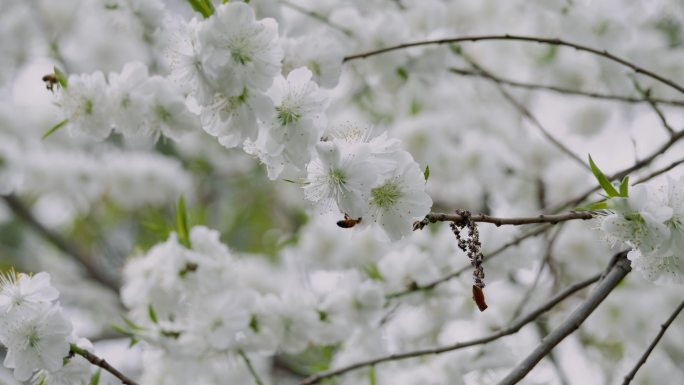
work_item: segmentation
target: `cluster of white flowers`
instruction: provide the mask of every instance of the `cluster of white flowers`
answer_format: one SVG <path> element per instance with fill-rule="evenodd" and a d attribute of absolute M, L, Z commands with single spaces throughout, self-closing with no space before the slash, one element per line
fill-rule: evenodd
<path fill-rule="evenodd" d="M 57 89 L 57 103 L 61 108 L 64 118 L 67 122 L 71 134 L 103 141 L 114 130 L 126 136 L 151 136 L 156 138 L 162 135 L 178 141 L 185 133 L 195 130 L 199 123 L 197 117 L 188 110 L 181 92 L 174 83 L 160 76 L 148 76 L 148 69 L 144 63 L 132 62 L 125 65 L 120 73 L 110 73 L 107 80 L 101 71 L 90 74 L 70 75 L 65 86 Z"/>
<path fill-rule="evenodd" d="M 256 20 L 253 8 L 243 3 L 232 2 L 218 7 L 212 16 L 204 20 L 179 21 L 167 46 L 170 74 L 168 78 L 149 76 L 147 66 L 136 62 L 127 64 L 119 74 L 111 73 L 106 83 L 103 73 L 70 76 L 66 87 L 59 90 L 58 100 L 72 133 L 82 134 L 97 139 L 104 139 L 114 130 L 126 136 L 167 136 L 176 140 L 200 122 L 203 129 L 226 147 L 244 146 L 246 152 L 256 156 L 266 165 L 270 180 L 284 175 L 296 177 L 306 176 L 305 194 L 308 199 L 329 206 L 330 200 L 336 203 L 340 213 L 362 221 L 363 225 L 377 222 L 393 240 L 410 234 L 412 222 L 428 213 L 433 202 L 425 192 L 425 184 L 420 168 L 409 153 L 401 148 L 400 142 L 383 134 L 372 139 L 370 130 L 353 127 L 323 138 L 327 125 L 326 110 L 329 98 L 314 80 L 332 86 L 336 84 L 342 57 L 336 50 L 316 62 L 313 52 L 307 63 L 314 71 L 306 67 L 289 68 L 286 78 L 281 73 L 284 54 L 282 44 L 290 47 L 303 45 L 301 37 L 279 41 L 277 21 L 269 18 Z M 294 67 L 298 61 L 290 57 L 287 64 Z M 199 116 L 190 112 L 190 105 Z"/>
<path fill-rule="evenodd" d="M 684 176 L 678 179 L 668 178 L 667 185 L 657 188 L 642 184 L 636 186 L 629 191 L 629 198 L 615 197 L 608 200 L 608 207 L 613 213 L 602 218 L 600 228 L 611 243 L 621 242 L 632 248 L 628 255 L 634 269 L 641 272 L 646 278 L 657 283 L 673 283 L 684 284 Z"/>
<path fill-rule="evenodd" d="M 34 384 L 49 384 L 82 383 L 88 381 L 91 375 L 90 364 L 81 357 L 69 357 L 70 344 L 77 342 L 72 333 L 72 323 L 63 315 L 61 306 L 56 301 L 59 295 L 58 291 L 50 285 L 50 276 L 44 272 L 31 276 L 21 273 L 10 272 L 0 276 L 0 341 L 7 349 L 4 366 L 14 370 L 14 377 L 20 381 L 32 380 Z M 78 343 L 88 345 L 87 340 Z"/>
<path fill-rule="evenodd" d="M 424 192 L 425 181 L 422 172 L 410 154 L 402 149 L 399 140 L 388 138 L 385 133 L 372 138 L 370 130 L 352 126 L 348 126 L 332 133 L 329 139 L 316 145 L 317 156 L 308 166 L 307 184 L 304 188 L 307 199 L 321 204 L 326 207 L 334 203 L 339 210 L 355 220 L 361 219 L 360 224 L 376 223 L 382 227 L 391 239 L 398 239 L 410 233 L 414 219 L 423 216 L 429 212 L 433 200 Z"/>
<path fill-rule="evenodd" d="M 121 208 L 132 209 L 150 205 L 155 206 L 175 202 L 180 194 L 191 195 L 192 189 L 192 178 L 182 167 L 178 160 L 160 154 L 138 151 L 127 151 L 124 156 L 122 151 L 105 146 L 101 147 L 101 154 L 94 154 L 73 148 L 69 149 L 57 148 L 40 144 L 23 144 L 9 136 L 0 135 L 0 195 L 14 193 L 56 197 L 61 201 L 63 207 L 70 206 L 77 212 L 85 212 L 97 199 L 107 198 Z"/>
<path fill-rule="evenodd" d="M 207 383 L 217 383 L 222 372 L 212 369 L 217 363 L 238 357 L 240 353 L 270 355 L 276 352 L 299 353 L 311 345 L 328 345 L 341 342 L 360 324 L 369 327 L 376 325 L 382 314 L 385 298 L 380 283 L 362 276 L 355 271 L 319 273 L 324 275 L 307 284 L 287 269 L 270 267 L 263 261 L 253 258 L 243 258 L 230 252 L 220 241 L 218 232 L 199 226 L 191 229 L 189 237 L 190 249 L 181 244 L 174 232 L 166 242 L 154 246 L 145 256 L 129 260 L 124 271 L 125 282 L 121 293 L 123 302 L 130 310 L 130 319 L 138 326 L 133 331 L 152 348 L 147 352 L 157 358 L 157 367 L 173 366 L 180 359 L 187 365 L 206 368 L 195 373 L 206 377 Z M 144 370 L 144 383 L 159 383 L 163 374 L 155 370 Z M 184 383 L 182 378 L 166 379 L 167 384 Z"/>

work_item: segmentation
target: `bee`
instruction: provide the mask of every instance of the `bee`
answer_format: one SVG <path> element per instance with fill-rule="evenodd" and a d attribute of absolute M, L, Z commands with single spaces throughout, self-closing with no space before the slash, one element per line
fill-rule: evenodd
<path fill-rule="evenodd" d="M 483 291 L 481 287 L 476 285 L 472 286 L 473 295 L 473 299 L 478 308 L 481 312 L 482 312 L 489 307 L 485 304 L 485 299 Z"/>
<path fill-rule="evenodd" d="M 344 219 L 342 220 L 337 221 L 336 225 L 342 228 L 351 228 L 361 222 L 362 218 L 360 217 L 357 219 L 350 218 L 349 215 L 345 213 L 344 215 Z"/>
<path fill-rule="evenodd" d="M 45 82 L 45 83 L 47 90 L 52 91 L 54 92 L 54 88 L 59 82 L 59 81 L 55 74 L 47 74 L 42 77 L 42 81 Z"/>

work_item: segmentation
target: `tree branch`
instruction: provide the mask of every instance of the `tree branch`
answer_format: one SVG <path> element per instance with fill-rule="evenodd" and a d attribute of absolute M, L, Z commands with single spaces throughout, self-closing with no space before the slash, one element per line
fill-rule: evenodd
<path fill-rule="evenodd" d="M 618 259 L 610 271 L 583 304 L 579 307 L 558 327 L 543 339 L 542 343 L 526 358 L 519 364 L 503 379 L 499 383 L 499 385 L 510 385 L 515 384 L 525 377 L 536 365 L 543 358 L 559 343 L 566 337 L 575 331 L 631 270 L 630 263 L 626 256 L 627 252 L 618 253 Z"/>
<path fill-rule="evenodd" d="M 550 85 L 545 85 L 533 83 L 528 83 L 516 81 L 496 76 L 496 81 L 502 84 L 518 88 L 533 90 L 538 90 L 554 92 L 567 95 L 581 96 L 590 98 L 607 100 L 630 103 L 643 103 L 652 102 L 662 104 L 684 107 L 684 100 L 674 100 L 658 98 L 641 98 L 626 96 L 577 90 Z M 479 71 L 453 67 L 448 70 L 451 72 L 463 76 L 468 76 L 488 79 L 486 75 Z"/>
<path fill-rule="evenodd" d="M 663 336 L 667 329 L 673 322 L 684 308 L 684 300 L 675 310 L 661 327 L 660 331 L 636 364 L 630 372 L 626 375 L 624 380 L 623 385 L 629 384 L 634 377 L 637 372 L 640 368 L 646 361 L 653 350 Z"/>
<path fill-rule="evenodd" d="M 343 367 L 317 373 L 303 380 L 299 385 L 310 385 L 318 383 L 324 379 L 340 375 L 344 373 L 365 367 L 376 365 L 380 363 L 442 353 L 488 343 L 498 339 L 518 332 L 522 327 L 535 320 L 544 313 L 554 307 L 559 303 L 570 296 L 597 281 L 601 278 L 602 274 L 598 274 L 586 280 L 572 285 L 517 321 L 513 323 L 508 327 L 492 334 L 488 336 L 475 339 L 468 341 L 436 348 L 419 350 L 402 353 L 393 354 L 386 356 L 359 362 Z"/>
<path fill-rule="evenodd" d="M 110 373 L 121 381 L 124 385 L 138 385 L 137 383 L 126 376 L 119 371 L 108 363 L 108 362 L 92 353 L 86 350 L 81 348 L 74 344 L 70 344 L 70 350 L 71 354 L 75 354 L 83 357 L 92 364 L 101 368 Z"/>
<path fill-rule="evenodd" d="M 572 211 L 568 213 L 552 215 L 540 215 L 529 217 L 515 217 L 509 218 L 495 217 L 483 214 L 473 215 L 469 218 L 474 222 L 491 223 L 497 226 L 508 225 L 522 225 L 548 223 L 555 224 L 561 222 L 580 219 L 585 220 L 593 219 L 594 215 L 591 212 L 583 211 L 578 212 Z M 442 222 L 454 222 L 458 223 L 464 220 L 463 216 L 457 214 L 435 213 L 429 213 L 424 219 L 414 224 L 414 230 L 421 229 L 429 223 Z"/>
<path fill-rule="evenodd" d="M 91 259 L 83 253 L 74 245 L 70 243 L 59 235 L 47 228 L 34 217 L 30 210 L 19 198 L 14 195 L 2 196 L 5 203 L 15 215 L 29 225 L 37 233 L 64 253 L 72 257 L 86 270 L 90 277 L 117 292 L 120 286 L 118 281 L 107 275 L 97 268 Z"/>
<path fill-rule="evenodd" d="M 622 65 L 631 69 L 636 72 L 658 81 L 684 93 L 684 87 L 651 71 L 645 69 L 620 57 L 614 55 L 605 50 L 601 50 L 555 38 L 547 38 L 531 36 L 505 34 L 503 35 L 493 35 L 465 36 L 461 37 L 432 40 L 428 40 L 402 44 L 348 56 L 344 58 L 343 62 L 360 59 L 392 51 L 414 47 L 427 45 L 446 44 L 465 42 L 494 41 L 513 41 L 530 42 L 568 47 L 602 57 Z"/>

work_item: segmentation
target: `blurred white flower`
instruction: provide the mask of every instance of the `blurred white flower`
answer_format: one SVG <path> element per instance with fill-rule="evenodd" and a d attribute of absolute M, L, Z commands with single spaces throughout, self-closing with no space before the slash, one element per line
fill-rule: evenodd
<path fill-rule="evenodd" d="M 108 77 L 109 82 L 108 95 L 107 99 L 111 104 L 110 109 L 112 116 L 111 118 L 115 129 L 126 136 L 136 136 L 141 135 L 139 131 L 145 117 L 149 102 L 147 97 L 141 90 L 142 86 L 148 78 L 148 70 L 146 65 L 140 62 L 130 62 L 125 65 L 120 73 L 110 73 Z"/>
<path fill-rule="evenodd" d="M 143 132 L 147 135 L 157 138 L 162 134 L 176 141 L 180 140 L 185 134 L 195 131 L 199 128 L 199 121 L 198 117 L 190 112 L 186 106 L 184 97 L 178 87 L 166 79 L 158 76 L 155 76 L 148 79 L 148 81 L 143 85 L 142 90 L 150 99 L 149 108 L 143 126 Z"/>
<path fill-rule="evenodd" d="M 107 98 L 107 86 L 103 72 L 98 71 L 91 74 L 69 75 L 67 88 L 58 87 L 57 92 L 57 103 L 62 109 L 64 118 L 68 120 L 69 131 L 72 135 L 88 137 L 97 140 L 104 140 L 110 133 L 112 129 L 110 104 Z"/>

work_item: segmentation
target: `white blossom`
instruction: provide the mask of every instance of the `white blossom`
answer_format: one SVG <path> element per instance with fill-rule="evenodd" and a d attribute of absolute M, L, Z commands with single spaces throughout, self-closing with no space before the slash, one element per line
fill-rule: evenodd
<path fill-rule="evenodd" d="M 316 145 L 316 152 L 318 156 L 311 161 L 307 168 L 308 174 L 307 183 L 304 187 L 304 194 L 306 198 L 314 202 L 320 202 L 325 205 L 332 200 L 336 203 L 339 210 L 355 219 L 360 218 L 367 212 L 371 188 L 378 178 L 378 170 L 371 158 L 369 146 L 359 145 L 347 145 L 337 140 L 330 142 L 321 142 Z"/>
<path fill-rule="evenodd" d="M 421 219 L 429 212 L 432 205 L 432 201 L 425 191 L 425 180 L 418 164 L 405 152 L 397 157 L 396 167 L 388 177 L 371 189 L 369 204 L 369 222 L 375 222 L 386 232 L 390 239 L 394 240 L 402 238 L 412 232 L 412 225 L 415 220 Z"/>
<path fill-rule="evenodd" d="M 0 340 L 7 348 L 7 354 L 4 361 L 6 367 L 14 369 L 14 375 L 17 380 L 24 381 L 29 379 L 34 371 L 41 369 L 52 371 L 62 368 L 64 357 L 68 354 L 70 347 L 67 339 L 73 330 L 71 324 L 63 315 L 60 307 L 45 304 L 35 311 L 22 314 L 20 319 L 2 323 L 3 331 L 0 335 Z"/>
<path fill-rule="evenodd" d="M 109 106 L 110 104 L 107 98 L 107 86 L 103 72 L 98 71 L 91 74 L 72 75 L 68 77 L 67 88 L 58 87 L 57 98 L 57 103 L 62 109 L 64 118 L 68 120 L 69 131 L 73 135 L 86 137 L 97 140 L 103 140 L 109 135 L 112 129 L 112 125 Z"/>
<path fill-rule="evenodd" d="M 274 76 L 279 72 L 281 59 L 283 55 L 282 50 L 277 42 L 277 23 L 272 19 L 255 20 L 253 9 L 244 3 L 236 2 L 231 2 L 217 7 L 215 13 L 199 27 L 198 38 L 202 54 L 202 64 L 205 72 L 218 91 L 227 96 L 238 96 L 242 94 L 245 88 L 260 90 L 265 90 L 272 84 Z"/>

